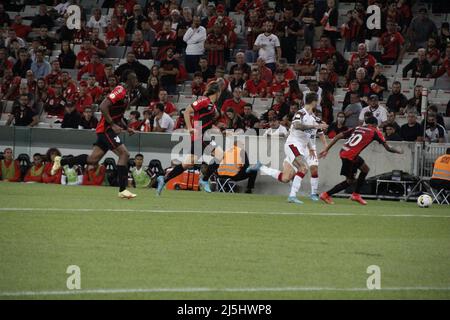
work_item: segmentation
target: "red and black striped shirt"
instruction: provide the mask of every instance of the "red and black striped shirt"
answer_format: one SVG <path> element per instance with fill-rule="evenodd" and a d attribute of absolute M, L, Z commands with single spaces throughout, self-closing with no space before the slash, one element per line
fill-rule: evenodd
<path fill-rule="evenodd" d="M 196 101 L 192 103 L 192 107 L 194 111 L 194 118 L 193 116 L 194 123 L 194 127 L 200 126 L 202 130 L 202 135 L 209 129 L 211 129 L 215 120 L 216 114 L 216 105 L 211 102 L 210 98 L 206 97 L 201 97 Z M 200 137 L 193 137 L 191 138 L 196 139 Z"/>
<path fill-rule="evenodd" d="M 110 115 L 114 123 L 122 126 L 121 121 L 126 110 L 128 106 L 129 100 L 126 89 L 121 85 L 116 86 L 107 97 L 112 103 L 109 109 Z M 96 129 L 96 133 L 103 133 L 112 126 L 107 123 L 103 115 L 102 116 L 99 123 Z"/>

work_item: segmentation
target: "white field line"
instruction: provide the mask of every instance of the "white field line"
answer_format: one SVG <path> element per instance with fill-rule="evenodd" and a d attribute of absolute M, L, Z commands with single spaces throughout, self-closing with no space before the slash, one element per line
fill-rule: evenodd
<path fill-rule="evenodd" d="M 8 292 L 0 292 L 0 296 L 7 297 L 38 296 L 78 295 L 112 294 L 143 293 L 202 293 L 206 292 L 215 293 L 228 293 L 251 292 L 330 292 L 334 291 L 339 292 L 371 292 L 394 291 L 450 291 L 450 287 L 392 287 L 382 288 L 379 290 L 370 290 L 366 288 L 344 288 L 322 287 L 282 287 L 238 288 L 156 288 L 116 289 L 90 289 L 80 290 L 30 291 Z"/>
<path fill-rule="evenodd" d="M 344 213 L 322 212 L 311 213 L 297 212 L 273 212 L 241 211 L 199 210 L 173 210 L 151 209 L 113 209 L 97 208 L 99 209 L 91 208 L 0 208 L 0 212 L 62 212 L 85 213 L 96 213 L 100 212 L 105 213 L 144 213 L 167 214 L 238 214 L 261 215 L 293 215 L 316 216 L 346 216 L 369 217 L 393 217 L 408 218 L 412 217 L 421 218 L 450 218 L 450 215 L 413 214 L 381 214 L 359 213 Z"/>

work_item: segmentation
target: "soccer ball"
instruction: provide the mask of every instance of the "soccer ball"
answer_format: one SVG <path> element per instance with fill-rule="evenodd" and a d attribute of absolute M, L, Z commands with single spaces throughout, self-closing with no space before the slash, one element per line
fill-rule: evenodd
<path fill-rule="evenodd" d="M 422 208 L 427 208 L 431 206 L 433 201 L 431 197 L 427 194 L 423 194 L 418 197 L 417 202 L 418 206 Z"/>

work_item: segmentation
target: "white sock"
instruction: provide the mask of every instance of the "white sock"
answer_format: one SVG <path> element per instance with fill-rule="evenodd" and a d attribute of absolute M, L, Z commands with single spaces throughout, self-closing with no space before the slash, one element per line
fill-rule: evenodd
<path fill-rule="evenodd" d="M 296 174 L 294 177 L 290 191 L 289 197 L 296 197 L 299 190 L 301 186 L 301 183 L 303 178 Z"/>
<path fill-rule="evenodd" d="M 311 186 L 311 194 L 317 194 L 318 190 L 319 183 L 319 179 L 318 177 L 314 178 L 312 176 L 310 180 Z"/>
<path fill-rule="evenodd" d="M 264 165 L 260 168 L 260 171 L 267 175 L 271 176 L 275 179 L 278 180 L 279 174 L 280 176 L 281 171 L 276 169 L 271 168 Z"/>

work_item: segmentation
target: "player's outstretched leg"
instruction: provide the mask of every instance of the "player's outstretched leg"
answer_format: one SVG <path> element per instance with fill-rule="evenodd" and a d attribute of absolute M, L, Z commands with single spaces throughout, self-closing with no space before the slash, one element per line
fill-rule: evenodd
<path fill-rule="evenodd" d="M 311 179 L 310 177 L 311 189 L 311 194 L 310 196 L 311 200 L 316 201 L 320 200 L 319 199 L 318 190 L 319 180 L 318 171 L 318 167 L 316 166 L 311 166 L 310 169 Z"/>
<path fill-rule="evenodd" d="M 297 198 L 297 194 L 300 189 L 302 180 L 304 178 L 305 174 L 302 172 L 297 172 L 294 177 L 292 183 L 290 193 L 288 198 L 288 202 L 291 203 L 302 204 L 304 203 Z"/>
<path fill-rule="evenodd" d="M 185 168 L 183 164 L 178 164 L 165 176 L 159 176 L 157 179 L 157 186 L 156 191 L 158 196 L 161 194 L 164 187 L 167 183 L 167 182 L 183 173 L 185 170 Z"/>
<path fill-rule="evenodd" d="M 119 157 L 117 165 L 118 179 L 119 186 L 119 190 L 118 197 L 124 199 L 131 199 L 136 197 L 137 195 L 132 193 L 126 189 L 128 184 L 128 169 L 129 153 L 125 145 L 122 144 L 112 151 Z"/>
<path fill-rule="evenodd" d="M 352 194 L 352 195 L 350 199 L 359 203 L 363 205 L 367 205 L 367 202 L 361 197 L 360 192 L 361 189 L 364 183 L 369 171 L 369 167 L 364 163 L 363 163 L 360 168 L 360 172 L 356 182 L 355 190 Z"/>
<path fill-rule="evenodd" d="M 344 190 L 352 184 L 348 182 L 349 179 L 346 180 L 334 186 L 333 188 L 326 192 L 321 193 L 319 198 L 328 204 L 334 204 L 334 202 L 332 198 L 332 195 L 341 191 Z"/>

